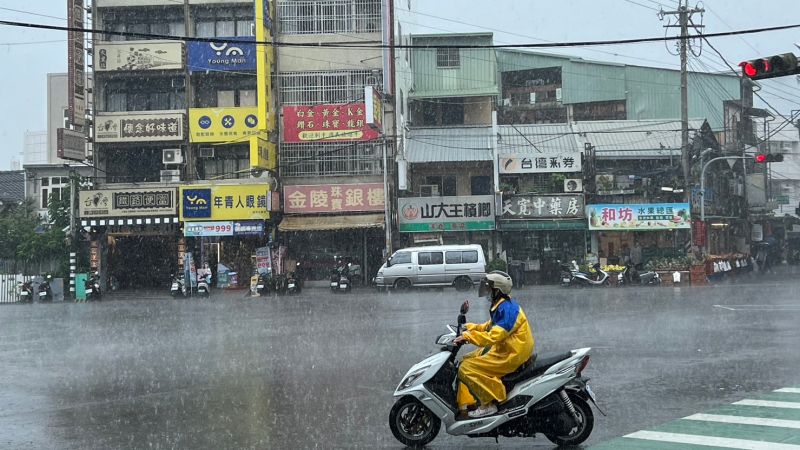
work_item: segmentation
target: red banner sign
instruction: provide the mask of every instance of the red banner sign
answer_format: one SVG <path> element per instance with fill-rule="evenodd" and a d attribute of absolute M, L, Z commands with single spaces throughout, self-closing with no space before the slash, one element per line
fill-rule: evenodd
<path fill-rule="evenodd" d="M 705 246 L 706 242 L 706 222 L 696 220 L 692 222 L 692 226 L 693 242 L 695 246 L 701 247 Z"/>
<path fill-rule="evenodd" d="M 368 184 L 316 185 L 284 186 L 284 213 L 321 213 L 344 212 L 375 211 L 383 211 L 385 204 L 384 186 L 380 183 L 372 183 Z"/>
<path fill-rule="evenodd" d="M 289 143 L 319 142 L 366 141 L 379 138 L 381 134 L 366 123 L 366 110 L 365 103 L 334 104 L 326 104 L 310 106 L 286 106 L 282 107 L 283 117 L 283 141 Z"/>

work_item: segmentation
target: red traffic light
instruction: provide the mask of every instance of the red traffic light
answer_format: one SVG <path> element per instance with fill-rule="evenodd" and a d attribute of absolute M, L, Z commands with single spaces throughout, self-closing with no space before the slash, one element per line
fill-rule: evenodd
<path fill-rule="evenodd" d="M 794 74 L 799 72 L 797 65 L 798 61 L 796 56 L 791 53 L 786 53 L 765 58 L 761 58 L 740 63 L 739 65 L 742 69 L 743 75 L 751 79 L 756 80 L 776 77 Z"/>
<path fill-rule="evenodd" d="M 758 163 L 765 163 L 767 160 L 767 155 L 763 154 L 756 154 L 755 157 L 755 162 Z"/>
<path fill-rule="evenodd" d="M 755 163 L 765 163 L 782 162 L 784 159 L 782 154 L 762 154 L 760 153 L 755 155 Z"/>

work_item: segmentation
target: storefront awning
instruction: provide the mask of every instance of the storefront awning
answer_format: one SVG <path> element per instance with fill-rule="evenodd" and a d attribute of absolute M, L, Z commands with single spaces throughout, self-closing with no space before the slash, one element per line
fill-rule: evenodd
<path fill-rule="evenodd" d="M 338 216 L 285 216 L 279 225 L 278 229 L 285 232 L 292 231 L 314 231 L 337 230 L 375 228 L 382 228 L 384 225 L 384 214 L 362 214 L 360 215 Z"/>
<path fill-rule="evenodd" d="M 178 217 L 130 217 L 126 218 L 109 218 L 95 219 L 81 218 L 81 227 L 102 226 L 118 226 L 149 225 L 176 224 L 179 222 Z"/>
<path fill-rule="evenodd" d="M 529 220 L 504 220 L 499 222 L 499 227 L 500 231 L 540 230 L 586 230 L 588 226 L 585 220 L 555 220 L 549 221 L 541 220 L 537 221 Z"/>

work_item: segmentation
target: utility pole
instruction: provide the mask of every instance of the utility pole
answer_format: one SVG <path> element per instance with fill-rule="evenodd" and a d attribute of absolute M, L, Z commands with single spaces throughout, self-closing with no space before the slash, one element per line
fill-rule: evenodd
<path fill-rule="evenodd" d="M 684 182 L 684 195 L 687 202 L 691 200 L 690 175 L 689 138 L 688 121 L 688 74 L 687 70 L 688 58 L 687 51 L 689 47 L 688 36 L 688 29 L 692 15 L 696 13 L 703 13 L 705 10 L 701 8 L 696 8 L 689 9 L 688 4 L 688 0 L 679 0 L 679 6 L 677 10 L 673 11 L 660 11 L 658 16 L 662 18 L 666 15 L 678 16 L 678 25 L 665 25 L 664 28 L 680 28 L 680 45 L 679 49 L 681 66 L 681 154 Z M 702 28 L 702 25 L 692 25 L 693 28 Z"/>

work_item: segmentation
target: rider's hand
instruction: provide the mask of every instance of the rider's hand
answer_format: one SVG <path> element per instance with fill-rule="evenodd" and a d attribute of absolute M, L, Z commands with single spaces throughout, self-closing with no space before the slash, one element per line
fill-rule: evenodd
<path fill-rule="evenodd" d="M 460 345 L 468 342 L 464 336 L 459 336 L 452 342 L 456 345 Z"/>

